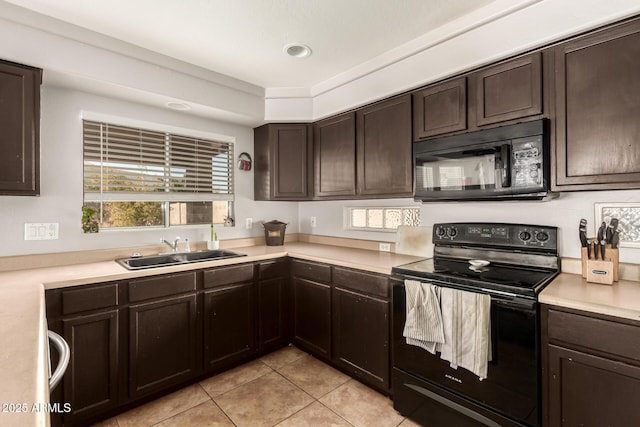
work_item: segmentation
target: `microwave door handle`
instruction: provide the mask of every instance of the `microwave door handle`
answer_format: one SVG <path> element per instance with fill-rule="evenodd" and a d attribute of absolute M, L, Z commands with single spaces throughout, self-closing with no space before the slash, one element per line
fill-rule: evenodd
<path fill-rule="evenodd" d="M 502 187 L 506 188 L 511 186 L 511 144 L 503 144 L 501 147 L 502 173 L 501 172 L 502 178 Z"/>

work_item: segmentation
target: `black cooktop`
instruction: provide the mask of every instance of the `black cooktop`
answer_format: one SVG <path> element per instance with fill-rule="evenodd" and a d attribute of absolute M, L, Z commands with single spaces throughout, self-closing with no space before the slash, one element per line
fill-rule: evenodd
<path fill-rule="evenodd" d="M 526 268 L 510 265 L 490 263 L 488 266 L 473 267 L 467 260 L 462 260 L 442 258 L 431 258 L 407 264 L 392 268 L 393 273 L 414 277 L 418 279 L 427 279 L 465 288 L 492 290 L 533 297 L 550 281 L 558 274 L 557 270 L 531 267 Z"/>
<path fill-rule="evenodd" d="M 454 287 L 488 293 L 492 292 L 534 298 L 559 272 L 559 257 L 557 251 L 557 228 L 551 226 L 499 223 L 474 223 L 447 223 L 435 224 L 433 233 L 434 257 L 392 268 L 393 273 L 418 279 L 427 279 Z M 489 262 L 485 266 L 472 265 L 471 260 Z"/>

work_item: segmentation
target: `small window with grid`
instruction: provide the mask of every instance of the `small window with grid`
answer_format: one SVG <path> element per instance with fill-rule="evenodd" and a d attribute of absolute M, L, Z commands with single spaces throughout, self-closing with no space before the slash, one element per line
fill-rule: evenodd
<path fill-rule="evenodd" d="M 352 230 L 380 231 L 393 232 L 401 225 L 410 226 L 420 226 L 420 207 L 350 207 L 346 209 L 346 228 Z"/>

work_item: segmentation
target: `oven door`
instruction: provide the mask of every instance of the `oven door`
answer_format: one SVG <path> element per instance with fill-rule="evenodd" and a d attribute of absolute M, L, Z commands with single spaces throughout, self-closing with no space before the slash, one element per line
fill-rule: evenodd
<path fill-rule="evenodd" d="M 446 401 L 454 401 L 447 396 L 456 396 L 456 405 L 449 406 L 447 410 L 460 413 L 460 421 L 467 419 L 468 415 L 454 409 L 462 405 L 481 419 L 493 418 L 480 414 L 475 408 L 480 408 L 500 418 L 510 419 L 519 425 L 540 426 L 540 403 L 539 354 L 537 302 L 520 297 L 509 299 L 496 295 L 491 295 L 491 325 L 492 359 L 488 367 L 487 378 L 481 381 L 476 375 L 462 368 L 452 369 L 448 362 L 418 347 L 406 344 L 403 332 L 406 316 L 406 302 L 403 280 L 393 279 L 393 351 L 394 381 L 393 385 L 394 405 L 404 415 L 414 419 L 418 414 L 412 414 L 414 406 L 407 406 L 408 390 L 428 389 L 429 393 L 422 393 L 426 401 L 434 401 L 427 396 L 433 392 Z M 424 382 L 423 386 L 409 386 L 402 378 L 413 378 L 413 381 Z M 493 425 L 489 423 L 479 422 L 471 425 Z M 498 425 L 507 425 L 503 420 Z"/>

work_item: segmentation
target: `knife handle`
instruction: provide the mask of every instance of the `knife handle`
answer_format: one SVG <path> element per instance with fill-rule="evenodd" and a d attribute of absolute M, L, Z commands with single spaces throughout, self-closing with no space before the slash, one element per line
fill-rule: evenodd
<path fill-rule="evenodd" d="M 611 248 L 613 249 L 617 249 L 619 244 L 619 232 L 617 231 L 615 231 L 611 239 Z"/>

